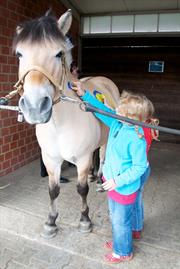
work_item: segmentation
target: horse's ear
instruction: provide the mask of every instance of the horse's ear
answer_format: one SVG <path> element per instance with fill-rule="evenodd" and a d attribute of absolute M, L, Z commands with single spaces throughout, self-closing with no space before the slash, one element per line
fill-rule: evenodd
<path fill-rule="evenodd" d="M 16 34 L 19 35 L 21 33 L 22 29 L 22 27 L 21 26 L 17 26 L 16 29 Z"/>
<path fill-rule="evenodd" d="M 66 35 L 66 34 L 69 30 L 71 26 L 72 20 L 72 13 L 70 9 L 62 15 L 59 19 L 58 22 L 59 28 L 64 35 Z"/>
<path fill-rule="evenodd" d="M 54 15 L 51 7 L 46 11 L 45 16 L 53 16 Z"/>

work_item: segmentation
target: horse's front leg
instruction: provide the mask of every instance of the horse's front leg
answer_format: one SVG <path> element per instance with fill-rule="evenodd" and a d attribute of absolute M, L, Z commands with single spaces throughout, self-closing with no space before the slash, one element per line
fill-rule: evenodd
<path fill-rule="evenodd" d="M 82 161 L 77 163 L 78 181 L 77 187 L 77 191 L 79 194 L 81 198 L 82 204 L 81 212 L 81 216 L 79 225 L 79 229 L 82 233 L 86 233 L 91 232 L 92 228 L 92 224 L 90 219 L 89 216 L 89 208 L 87 204 L 87 196 L 89 191 L 88 180 L 88 176 L 89 170 L 91 166 L 92 158 L 89 157 L 88 159 Z"/>
<path fill-rule="evenodd" d="M 57 199 L 60 192 L 60 179 L 61 167 L 61 163 L 56 161 L 48 160 L 50 161 L 45 160 L 45 163 L 46 167 L 49 177 L 49 188 L 50 204 L 50 208 L 47 221 L 45 222 L 43 232 L 42 230 L 41 236 L 48 239 L 54 237 L 57 233 L 58 229 L 56 224 L 56 220 L 58 216 L 57 205 Z"/>

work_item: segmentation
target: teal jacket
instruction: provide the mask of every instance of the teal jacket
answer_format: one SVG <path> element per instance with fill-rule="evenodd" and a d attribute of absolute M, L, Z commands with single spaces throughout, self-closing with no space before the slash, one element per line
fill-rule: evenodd
<path fill-rule="evenodd" d="M 110 128 L 106 152 L 105 161 L 103 168 L 103 174 L 106 180 L 114 179 L 117 186 L 115 190 L 121 194 L 126 195 L 132 194 L 138 190 L 140 186 L 140 179 L 146 170 L 147 165 L 146 142 L 144 138 L 139 138 L 135 130 L 134 125 L 123 123 L 118 120 L 98 113 L 94 113 L 98 119 L 99 119 L 106 125 Z M 107 107 L 90 94 L 87 90 L 84 95 L 80 98 L 83 100 L 98 108 L 108 112 L 115 113 L 115 112 Z M 139 132 L 143 134 L 143 129 L 139 126 Z"/>

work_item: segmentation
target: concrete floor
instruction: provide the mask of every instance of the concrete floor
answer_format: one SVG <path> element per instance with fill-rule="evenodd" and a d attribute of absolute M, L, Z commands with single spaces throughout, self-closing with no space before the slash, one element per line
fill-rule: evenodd
<path fill-rule="evenodd" d="M 0 269 L 30 269 L 58 269 L 62 268 L 69 269 L 105 269 L 112 268 L 139 269 L 180 269 L 180 263 L 180 163 L 180 144 L 176 144 L 159 142 L 155 142 L 150 152 L 149 157 L 152 169 L 152 174 L 145 188 L 145 226 L 141 240 L 134 242 L 134 258 L 131 262 L 114 265 L 108 265 L 103 262 L 103 257 L 106 251 L 102 246 L 106 240 L 111 238 L 111 230 L 107 212 L 107 206 L 106 193 L 97 193 L 95 182 L 90 183 L 90 192 L 88 197 L 88 201 L 90 209 L 90 216 L 93 222 L 93 232 L 89 234 L 83 234 L 79 233 L 77 228 L 80 215 L 80 200 L 76 190 L 76 169 L 72 167 L 63 171 L 63 175 L 70 178 L 69 184 L 61 184 L 61 193 L 59 199 L 59 215 L 57 223 L 59 231 L 56 237 L 48 240 L 41 238 L 40 233 L 47 216 L 49 199 L 48 192 L 48 178 L 41 178 L 39 174 L 39 159 L 0 179 L 0 186 L 9 183 L 11 184 L 5 189 L 0 189 Z"/>

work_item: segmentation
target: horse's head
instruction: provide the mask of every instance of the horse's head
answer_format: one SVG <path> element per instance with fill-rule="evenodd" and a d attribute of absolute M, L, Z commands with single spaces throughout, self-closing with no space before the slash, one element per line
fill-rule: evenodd
<path fill-rule="evenodd" d="M 47 12 L 45 16 L 24 23 L 17 27 L 13 45 L 16 54 L 19 59 L 19 80 L 18 84 L 22 85 L 22 95 L 19 101 L 19 106 L 24 115 L 27 122 L 31 124 L 46 123 L 51 117 L 53 101 L 59 96 L 59 92 L 58 86 L 62 83 L 66 65 L 65 61 L 69 66 L 71 62 L 71 52 L 72 44 L 66 35 L 71 25 L 72 19 L 71 11 L 69 10 L 61 16 L 59 20 L 57 20 Z"/>

